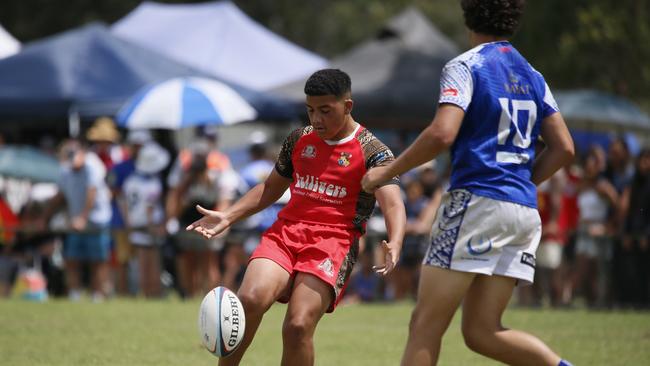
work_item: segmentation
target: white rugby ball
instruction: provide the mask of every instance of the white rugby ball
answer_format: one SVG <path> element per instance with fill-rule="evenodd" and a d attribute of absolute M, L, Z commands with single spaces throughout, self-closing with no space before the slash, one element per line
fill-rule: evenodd
<path fill-rule="evenodd" d="M 236 294 L 224 287 L 220 286 L 210 291 L 204 298 L 200 306 L 198 321 L 199 331 L 202 343 L 209 352 L 218 357 L 226 356 L 233 352 L 239 345 L 243 339 L 245 327 L 245 315 L 243 307 Z"/>

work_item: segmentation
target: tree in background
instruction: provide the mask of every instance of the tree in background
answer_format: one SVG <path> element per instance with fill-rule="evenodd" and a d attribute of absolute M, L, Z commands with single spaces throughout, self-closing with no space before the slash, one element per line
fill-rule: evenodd
<path fill-rule="evenodd" d="M 642 104 L 646 109 L 650 109 L 650 90 L 647 86 L 650 81 L 650 7 L 647 0 L 630 0 L 626 1 L 606 0 L 576 0 L 569 2 L 562 0 L 528 1 L 528 8 L 523 23 L 523 30 L 514 41 L 517 45 L 535 64 L 555 88 L 567 88 L 586 87 L 609 91 L 617 94 L 626 96 Z"/>

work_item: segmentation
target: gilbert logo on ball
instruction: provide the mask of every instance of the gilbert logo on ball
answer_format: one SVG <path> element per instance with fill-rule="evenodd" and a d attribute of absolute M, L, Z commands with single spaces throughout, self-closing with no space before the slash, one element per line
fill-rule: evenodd
<path fill-rule="evenodd" d="M 245 316 L 242 304 L 236 295 L 228 289 L 220 286 L 210 291 L 204 298 L 200 306 L 198 321 L 199 332 L 202 343 L 209 352 L 218 357 L 226 356 L 233 352 L 239 345 L 243 339 L 245 327 Z"/>

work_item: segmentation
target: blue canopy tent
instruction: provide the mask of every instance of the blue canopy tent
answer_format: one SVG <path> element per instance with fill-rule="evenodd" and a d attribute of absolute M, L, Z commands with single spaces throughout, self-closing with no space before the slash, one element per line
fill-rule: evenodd
<path fill-rule="evenodd" d="M 155 52 L 114 37 L 103 24 L 94 23 L 27 44 L 20 53 L 0 61 L 0 117 L 40 117 L 59 118 L 68 116 L 73 109 L 82 117 L 95 117 L 101 115 L 115 115 L 126 100 L 145 86 L 175 77 L 192 76 L 207 76 L 202 72 L 168 59 Z M 294 117 L 290 104 L 273 96 L 228 83 L 256 109 L 259 120 L 286 120 Z"/>
<path fill-rule="evenodd" d="M 606 149 L 614 138 L 621 138 L 625 140 L 631 153 L 635 155 L 639 152 L 641 143 L 637 137 L 646 138 L 650 136 L 650 117 L 630 101 L 622 97 L 595 90 L 583 89 L 576 90 L 563 90 L 554 92 L 554 96 L 571 132 L 578 154 L 584 154 L 594 143 Z"/>
<path fill-rule="evenodd" d="M 554 92 L 554 96 L 562 114 L 571 129 L 601 132 L 632 132 L 650 135 L 650 117 L 630 101 L 622 97 L 595 90 L 582 89 L 580 90 L 567 90 Z"/>

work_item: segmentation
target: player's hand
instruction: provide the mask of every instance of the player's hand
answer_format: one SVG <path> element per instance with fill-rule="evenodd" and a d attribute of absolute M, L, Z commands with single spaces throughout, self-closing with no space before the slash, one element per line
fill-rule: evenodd
<path fill-rule="evenodd" d="M 393 243 L 389 243 L 384 240 L 383 239 L 381 244 L 384 254 L 384 265 L 380 266 L 373 266 L 373 270 L 377 273 L 385 276 L 393 270 L 397 263 L 399 257 L 401 246 Z"/>
<path fill-rule="evenodd" d="M 384 174 L 388 167 L 375 167 L 368 170 L 362 179 L 361 184 L 363 190 L 369 193 L 373 193 L 377 188 L 380 184 L 387 180 L 384 176 Z"/>
<path fill-rule="evenodd" d="M 186 227 L 186 231 L 194 231 L 209 239 L 217 236 L 229 228 L 230 224 L 231 224 L 224 213 L 217 211 L 209 210 L 197 205 L 197 211 L 204 216 Z"/>

